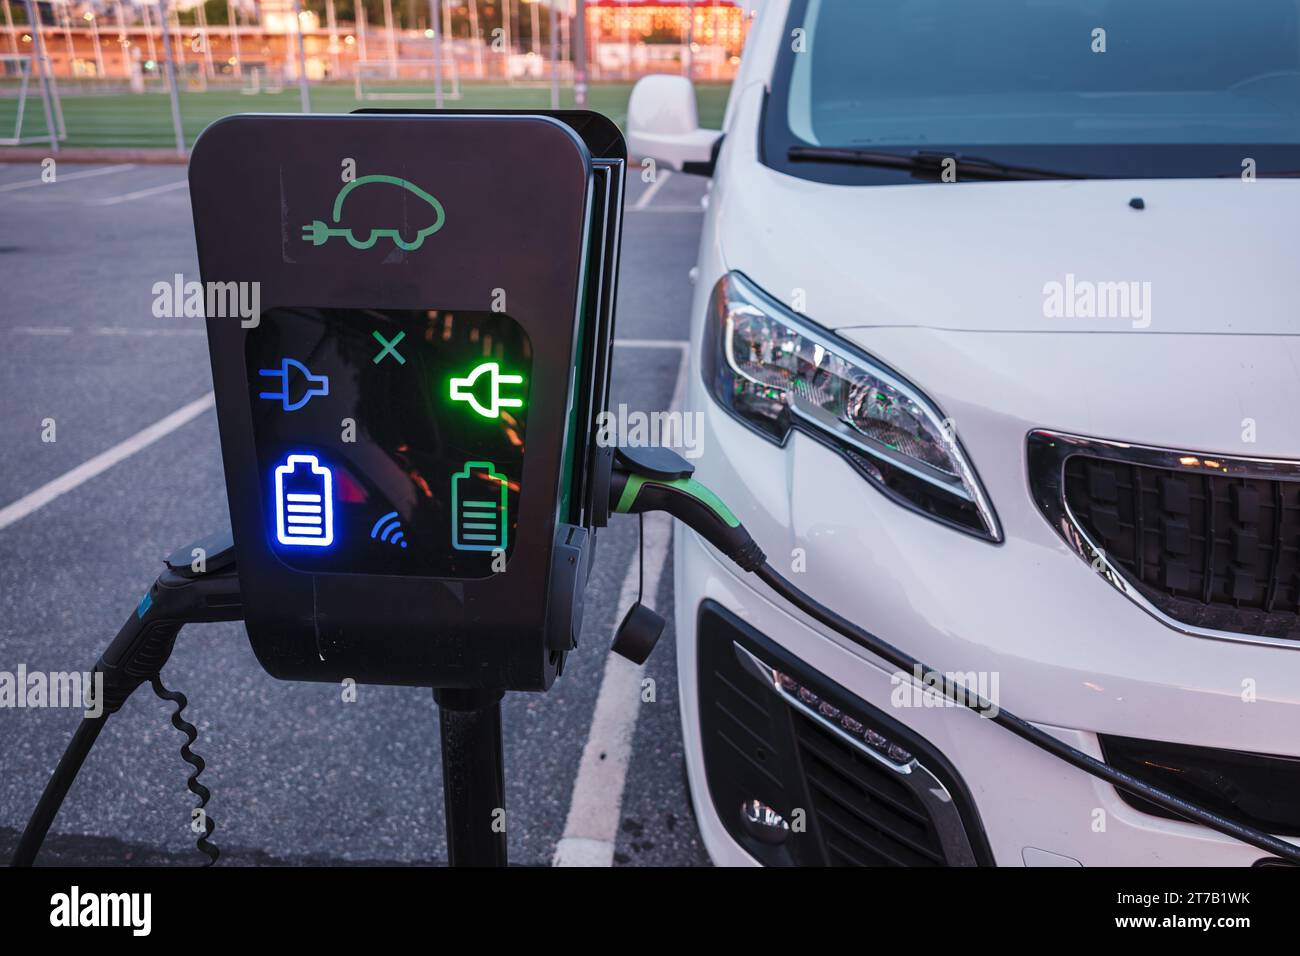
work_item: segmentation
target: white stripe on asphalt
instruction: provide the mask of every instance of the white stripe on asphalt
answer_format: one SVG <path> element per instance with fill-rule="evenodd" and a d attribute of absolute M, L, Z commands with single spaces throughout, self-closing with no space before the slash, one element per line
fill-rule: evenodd
<path fill-rule="evenodd" d="M 165 336 L 207 336 L 206 328 L 161 328 L 157 329 L 121 327 L 97 327 L 86 330 L 90 335 L 109 336 L 142 336 L 146 337 Z"/>
<path fill-rule="evenodd" d="M 214 396 L 211 391 L 203 396 L 175 411 L 116 445 L 97 455 L 0 510 L 0 530 L 29 515 L 65 493 L 72 490 L 179 428 L 213 406 Z"/>
<path fill-rule="evenodd" d="M 612 866 L 626 778 L 640 709 L 644 668 L 610 651 L 607 657 L 587 742 L 583 752 L 562 839 L 558 842 L 553 860 L 554 866 Z M 663 513 L 645 515 L 645 593 L 648 601 L 655 600 L 671 541 L 672 519 Z M 624 581 L 619 600 L 620 610 L 629 607 L 636 598 L 639 574 L 634 560 Z"/>
<path fill-rule="evenodd" d="M 56 179 L 49 183 L 39 179 L 10 183 L 0 186 L 0 192 L 4 192 L 44 185 L 56 185 L 63 182 L 95 177 L 108 174 L 124 171 L 135 168 L 135 164 L 128 163 L 63 174 L 56 174 Z"/>
<path fill-rule="evenodd" d="M 629 212 L 643 213 L 668 214 L 703 214 L 705 210 L 702 206 L 694 206 L 676 205 L 674 206 L 654 206 L 642 208 L 632 207 Z"/>
<path fill-rule="evenodd" d="M 92 205 L 105 206 L 118 204 L 163 193 L 180 188 L 189 186 L 187 180 L 183 180 L 139 190 L 122 195 L 96 199 L 87 201 Z"/>
<path fill-rule="evenodd" d="M 676 349 L 684 354 L 688 350 L 689 344 L 688 340 L 665 339 L 615 339 L 614 347 Z"/>
<path fill-rule="evenodd" d="M 671 177 L 673 173 L 669 170 L 661 170 L 653 181 L 633 205 L 633 210 L 642 210 L 646 208 L 656 194 Z"/>
<path fill-rule="evenodd" d="M 120 325 L 102 325 L 94 329 L 74 329 L 69 325 L 17 325 L 9 331 L 19 336 L 70 336 L 74 331 L 85 336 L 207 336 L 208 329 L 130 329 Z"/>
<path fill-rule="evenodd" d="M 644 668 L 610 651 L 607 657 L 589 734 L 580 763 L 563 836 L 558 842 L 552 862 L 554 866 L 612 866 L 626 781 L 640 708 Z M 672 519 L 661 512 L 645 515 L 644 567 L 646 599 L 655 600 L 666 561 L 672 532 Z M 629 567 L 620 591 L 619 608 L 628 608 L 636 598 L 639 576 L 635 560 Z M 684 403 L 688 353 L 683 349 L 670 409 L 679 410 Z"/>
<path fill-rule="evenodd" d="M 166 336 L 203 336 L 207 334 L 205 328 L 164 328 L 94 327 L 86 329 L 76 330 L 83 334 L 99 336 L 141 336 L 145 337 Z M 48 335 L 70 335 L 74 333 L 74 328 L 63 326 L 33 327 L 28 326 L 18 326 L 10 330 L 16 334 L 41 336 Z"/>

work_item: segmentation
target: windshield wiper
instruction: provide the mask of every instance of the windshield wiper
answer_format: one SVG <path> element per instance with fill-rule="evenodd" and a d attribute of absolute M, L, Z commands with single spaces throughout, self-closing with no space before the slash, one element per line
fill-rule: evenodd
<path fill-rule="evenodd" d="M 908 154 L 847 147 L 795 146 L 788 150 L 788 159 L 794 162 L 820 162 L 904 170 L 933 176 L 937 180 L 941 178 L 945 160 L 954 160 L 957 179 L 1004 180 L 1072 180 L 1102 178 L 1092 175 L 1008 164 L 981 157 L 921 150 Z"/>

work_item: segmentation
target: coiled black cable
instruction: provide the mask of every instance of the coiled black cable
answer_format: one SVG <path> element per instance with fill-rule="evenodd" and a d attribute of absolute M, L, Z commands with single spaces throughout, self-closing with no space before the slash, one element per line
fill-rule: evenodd
<path fill-rule="evenodd" d="M 206 764 L 190 749 L 199 732 L 180 715 L 189 702 L 182 694 L 168 690 L 161 682 L 159 673 L 170 657 L 177 635 L 186 623 L 242 620 L 239 579 L 233 564 L 233 545 L 228 534 L 207 537 L 168 556 L 166 570 L 157 579 L 98 660 L 94 669 L 102 690 L 100 714 L 83 719 L 47 784 L 14 852 L 13 866 L 31 866 L 80 768 L 110 716 L 118 711 L 141 683 L 150 681 L 157 696 L 177 705 L 171 723 L 188 737 L 181 749 L 182 758 L 195 769 L 188 779 L 187 788 L 201 799 L 197 809 L 204 811 L 204 832 L 197 840 L 198 849 L 208 857 L 208 866 L 217 861 L 220 851 L 208 840 L 216 826 L 205 810 L 211 793 L 197 781 Z M 198 545 L 209 555 L 203 571 L 195 570 L 190 563 Z"/>
<path fill-rule="evenodd" d="M 159 675 L 151 677 L 151 686 L 156 696 L 177 705 L 171 719 L 172 725 L 186 735 L 187 739 L 180 749 L 182 759 L 194 768 L 187 781 L 187 788 L 200 798 L 195 809 L 202 811 L 204 831 L 196 840 L 196 847 L 210 859 L 203 866 L 210 866 L 218 861 L 220 853 L 218 847 L 209 840 L 215 829 L 215 822 L 205 809 L 212 795 L 207 787 L 197 781 L 205 766 L 205 761 L 190 748 L 198 738 L 198 729 L 181 716 L 189 702 L 182 693 L 167 689 L 163 684 Z"/>

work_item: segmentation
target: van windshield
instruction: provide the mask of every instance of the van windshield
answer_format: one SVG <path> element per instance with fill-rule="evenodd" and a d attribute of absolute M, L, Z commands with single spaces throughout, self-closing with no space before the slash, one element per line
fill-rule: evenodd
<path fill-rule="evenodd" d="M 791 147 L 827 147 L 862 150 L 959 152 L 1088 175 L 1184 176 L 1240 175 L 1245 158 L 1253 159 L 1262 173 L 1300 169 L 1300 0 L 982 0 L 794 0 L 765 118 L 765 160 L 784 168 Z M 805 148 L 798 166 L 819 165 Z M 906 176 L 910 174 L 877 170 L 875 175 Z"/>

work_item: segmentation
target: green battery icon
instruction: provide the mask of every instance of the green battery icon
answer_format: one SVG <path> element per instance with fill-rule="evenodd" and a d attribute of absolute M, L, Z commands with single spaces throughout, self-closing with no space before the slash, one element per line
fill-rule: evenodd
<path fill-rule="evenodd" d="M 505 550 L 507 546 L 507 500 L 508 488 L 506 476 L 496 472 L 493 462 L 471 461 L 465 463 L 464 469 L 452 475 L 452 545 L 458 551 L 486 551 Z"/>

